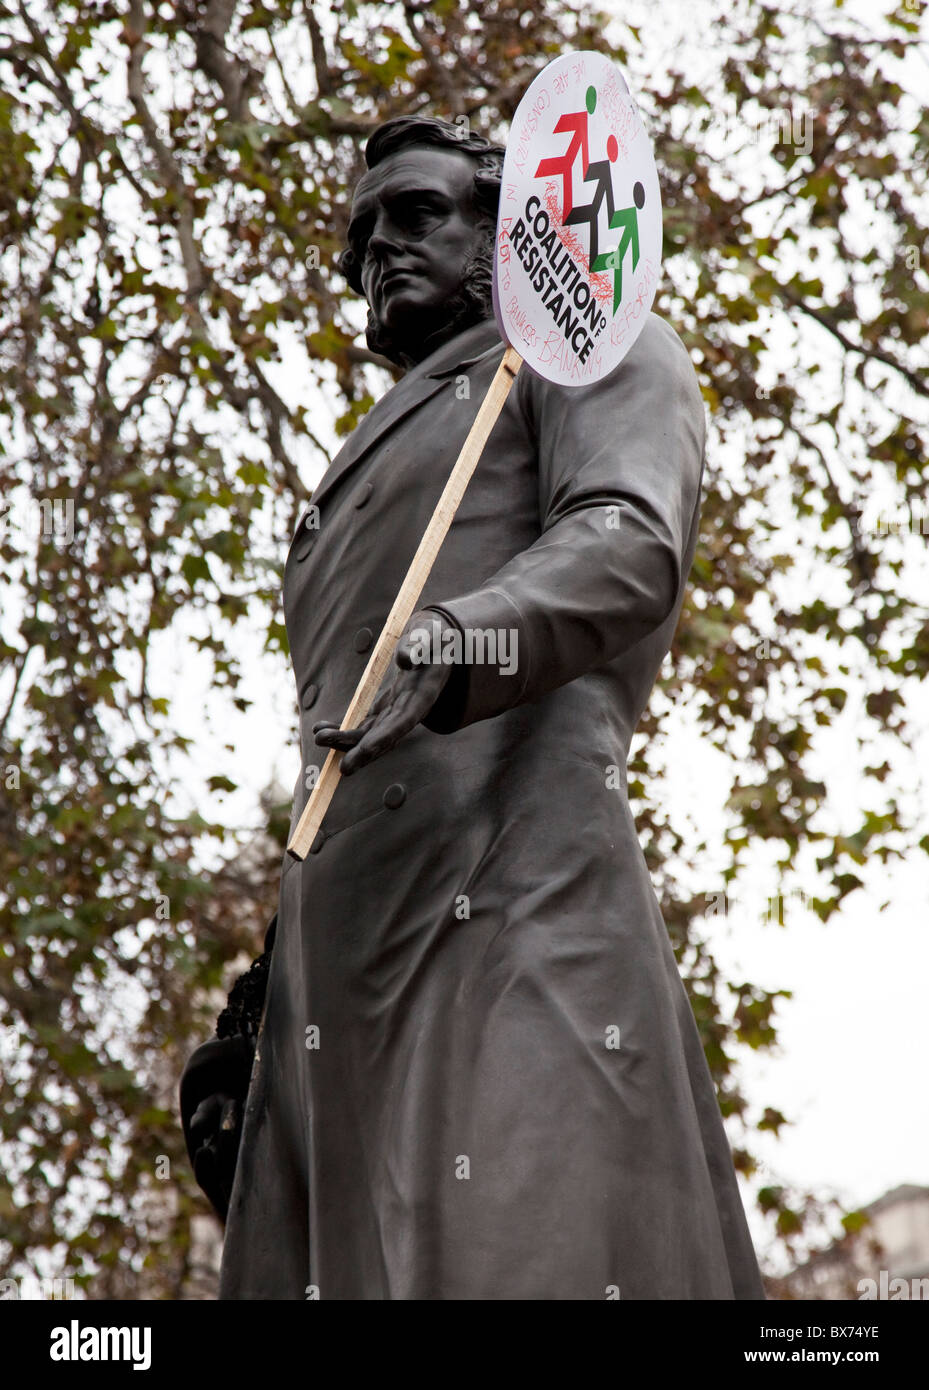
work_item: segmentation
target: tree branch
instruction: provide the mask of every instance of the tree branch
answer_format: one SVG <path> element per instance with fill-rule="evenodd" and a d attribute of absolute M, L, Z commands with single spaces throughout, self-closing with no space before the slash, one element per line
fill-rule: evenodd
<path fill-rule="evenodd" d="M 130 49 L 128 91 L 164 181 L 175 194 L 178 202 L 178 235 L 187 281 L 187 303 L 192 323 L 205 342 L 212 346 L 211 336 L 198 301 L 212 278 L 201 260 L 193 229 L 194 216 L 191 198 L 171 151 L 160 137 L 145 98 L 142 68 L 145 26 L 144 0 L 130 0 L 130 25 L 123 37 Z M 269 447 L 297 498 L 309 494 L 283 444 L 282 426 L 289 418 L 289 411 L 255 362 L 247 361 L 266 421 Z M 237 412 L 247 417 L 250 400 L 248 393 L 237 384 L 234 373 L 226 363 L 214 359 L 213 370 L 227 400 Z M 230 0 L 212 0 L 208 19 L 215 27 L 223 23 L 227 28 L 235 7 Z M 226 307 L 232 321 L 241 329 L 241 320 Z"/>
<path fill-rule="evenodd" d="M 413 5 L 407 0 L 403 6 L 404 12 L 411 35 L 419 45 L 423 56 L 434 80 L 442 92 L 445 103 L 449 113 L 453 113 L 456 103 L 455 92 L 448 72 L 441 64 L 424 31 L 425 21 L 421 15 L 422 24 L 417 25 L 416 20 L 418 12 Z"/>
<path fill-rule="evenodd" d="M 208 276 L 200 258 L 193 230 L 193 210 L 190 197 L 181 173 L 170 150 L 159 134 L 146 100 L 142 64 L 146 45 L 144 37 L 147 25 L 143 0 L 130 0 L 128 22 L 123 37 L 130 51 L 127 75 L 127 91 L 164 182 L 177 198 L 178 237 L 187 280 L 187 300 L 194 307 L 207 284 Z"/>
<path fill-rule="evenodd" d="M 250 119 L 247 91 L 252 72 L 250 67 L 235 60 L 226 49 L 225 40 L 236 9 L 236 0 L 208 0 L 204 13 L 193 16 L 192 33 L 195 44 L 197 65 L 204 74 L 215 82 L 220 88 L 229 118 L 232 122 L 245 123 Z"/>
<path fill-rule="evenodd" d="M 303 0 L 303 10 L 310 36 L 312 54 L 317 84 L 318 96 L 329 96 L 332 91 L 332 76 L 330 71 L 323 37 L 311 3 L 307 0 Z"/>
<path fill-rule="evenodd" d="M 798 294 L 785 285 L 780 285 L 779 289 L 784 299 L 826 329 L 842 346 L 846 351 L 880 362 L 898 372 L 919 395 L 929 398 L 929 388 L 923 378 L 880 348 L 856 343 L 849 339 L 835 323 L 824 312 L 806 304 Z"/>

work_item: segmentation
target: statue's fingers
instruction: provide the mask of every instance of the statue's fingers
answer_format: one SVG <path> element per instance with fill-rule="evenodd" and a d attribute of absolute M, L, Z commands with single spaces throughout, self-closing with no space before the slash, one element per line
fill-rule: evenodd
<path fill-rule="evenodd" d="M 371 762 L 388 751 L 419 722 L 423 712 L 431 706 L 427 703 L 421 710 L 421 701 L 413 699 L 410 691 L 401 691 L 396 694 L 388 710 L 378 717 L 370 730 L 355 748 L 342 759 L 341 770 L 343 775 L 348 775 Z"/>
<path fill-rule="evenodd" d="M 370 716 L 359 725 L 350 729 L 344 729 L 335 724 L 323 723 L 314 726 L 315 741 L 317 745 L 334 748 L 342 751 L 355 747 L 371 726 L 374 716 Z"/>
<path fill-rule="evenodd" d="M 375 722 L 391 705 L 396 697 L 394 685 L 388 685 L 380 691 L 373 701 L 368 714 L 359 724 L 350 729 L 345 729 L 330 721 L 319 721 L 313 725 L 315 740 L 318 745 L 345 751 L 356 747 L 371 729 Z"/>
<path fill-rule="evenodd" d="M 343 751 L 353 748 L 364 735 L 361 729 L 347 730 L 341 730 L 337 728 L 332 729 L 320 731 L 315 737 L 315 743 L 319 746 Z"/>
<path fill-rule="evenodd" d="M 343 774 L 348 775 L 388 751 L 404 736 L 419 724 L 433 706 L 448 677 L 449 667 L 434 665 L 422 669 L 413 677 L 399 676 L 388 690 L 384 710 L 376 719 L 371 729 L 352 752 L 342 759 L 341 770 Z"/>

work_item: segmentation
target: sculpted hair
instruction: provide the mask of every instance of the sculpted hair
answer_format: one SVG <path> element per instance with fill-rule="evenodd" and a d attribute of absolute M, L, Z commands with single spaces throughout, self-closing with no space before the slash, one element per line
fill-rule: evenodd
<path fill-rule="evenodd" d="M 454 150 L 472 156 L 474 163 L 473 198 L 481 219 L 478 237 L 464 267 L 461 284 L 448 303 L 449 320 L 467 325 L 492 315 L 492 276 L 493 250 L 505 150 L 479 135 L 463 135 L 456 125 L 436 118 L 402 116 L 387 121 L 370 136 L 364 151 L 367 168 L 372 169 L 389 156 L 404 148 L 423 147 Z M 405 361 L 379 326 L 373 314 L 369 311 L 367 327 L 367 341 L 370 348 L 395 361 Z M 339 258 L 336 264 L 354 291 L 363 296 L 360 261 L 349 246 Z"/>

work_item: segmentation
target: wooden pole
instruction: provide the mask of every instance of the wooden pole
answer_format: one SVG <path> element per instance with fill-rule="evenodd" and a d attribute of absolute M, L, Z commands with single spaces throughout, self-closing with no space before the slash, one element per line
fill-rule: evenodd
<path fill-rule="evenodd" d="M 508 346 L 425 531 L 340 727 L 352 729 L 364 720 L 379 689 L 400 638 L 412 614 L 485 445 L 522 363 L 522 358 L 512 346 Z M 288 852 L 299 861 L 305 858 L 317 834 L 340 779 L 341 750 L 330 749 L 321 772 L 288 846 Z"/>

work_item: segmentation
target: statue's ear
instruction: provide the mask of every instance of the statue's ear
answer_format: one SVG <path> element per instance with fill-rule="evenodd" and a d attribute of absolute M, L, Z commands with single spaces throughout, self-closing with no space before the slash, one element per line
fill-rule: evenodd
<path fill-rule="evenodd" d="M 361 281 L 359 259 L 349 246 L 339 256 L 336 261 L 336 267 L 348 282 L 351 288 L 358 294 L 363 296 L 364 292 Z"/>

